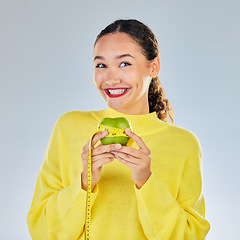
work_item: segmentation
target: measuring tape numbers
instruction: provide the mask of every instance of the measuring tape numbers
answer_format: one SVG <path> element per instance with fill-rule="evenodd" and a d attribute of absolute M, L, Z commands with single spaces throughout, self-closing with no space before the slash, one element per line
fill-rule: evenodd
<path fill-rule="evenodd" d="M 95 135 L 98 132 L 94 133 L 90 140 L 89 145 L 88 157 L 87 162 L 87 191 L 86 208 L 85 226 L 85 240 L 90 240 L 90 235 L 91 217 L 91 156 L 92 140 Z"/>
<path fill-rule="evenodd" d="M 94 133 L 89 142 L 89 147 L 87 163 L 87 190 L 86 209 L 85 229 L 85 240 L 90 240 L 90 236 L 91 218 L 91 161 L 92 147 L 92 143 L 93 137 L 98 133 L 107 130 L 108 132 L 107 138 L 108 137 L 112 137 L 121 136 L 128 137 L 126 133 L 125 134 L 125 129 L 113 128 L 115 127 L 107 126 L 99 123 L 98 130 L 96 133 Z M 134 142 L 132 138 L 130 138 L 127 145 L 128 146 L 130 147 L 133 143 Z"/>

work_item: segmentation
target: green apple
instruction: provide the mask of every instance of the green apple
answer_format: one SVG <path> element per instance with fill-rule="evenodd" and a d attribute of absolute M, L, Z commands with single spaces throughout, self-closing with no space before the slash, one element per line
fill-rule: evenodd
<path fill-rule="evenodd" d="M 122 117 L 117 117 L 119 118 L 105 118 L 99 123 L 98 127 L 98 131 L 103 131 L 107 130 L 108 131 L 108 135 L 100 140 L 103 145 L 114 144 L 119 143 L 124 146 L 131 146 L 133 142 L 133 140 L 125 133 L 125 129 L 128 128 L 131 130 L 132 130 L 131 126 L 129 122 L 126 118 Z"/>

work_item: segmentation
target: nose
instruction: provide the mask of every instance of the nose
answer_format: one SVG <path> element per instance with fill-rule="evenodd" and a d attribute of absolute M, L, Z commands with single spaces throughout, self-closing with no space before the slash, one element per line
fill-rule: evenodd
<path fill-rule="evenodd" d="M 118 74 L 117 75 L 117 70 L 114 70 L 109 68 L 107 72 L 106 79 L 106 84 L 110 85 L 110 86 L 121 82 L 121 80 Z"/>

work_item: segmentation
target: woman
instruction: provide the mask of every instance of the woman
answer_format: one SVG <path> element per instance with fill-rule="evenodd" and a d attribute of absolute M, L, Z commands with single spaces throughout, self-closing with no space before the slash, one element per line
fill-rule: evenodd
<path fill-rule="evenodd" d="M 142 239 L 185 240 L 204 239 L 210 228 L 209 224 L 205 217 L 205 211 L 204 198 L 202 192 L 202 178 L 201 169 L 202 157 L 198 139 L 190 132 L 167 123 L 167 117 L 172 118 L 169 102 L 164 97 L 164 92 L 160 85 L 158 77 L 160 66 L 158 43 L 152 31 L 144 24 L 136 20 L 117 20 L 105 28 L 97 37 L 94 47 L 94 81 L 96 86 L 108 105 L 106 109 L 99 111 L 72 111 L 61 116 L 55 124 L 39 174 L 31 207 L 27 219 L 30 233 L 33 239 L 84 239 L 87 183 L 87 160 L 89 148 L 89 141 L 97 129 L 98 124 L 104 117 L 126 117 L 134 128 L 132 132 L 126 129 L 126 133 L 136 142 L 130 147 L 114 144 L 107 145 L 97 144 L 100 139 L 107 136 L 108 132 L 101 132 L 95 135 L 92 140 L 92 153 L 91 157 L 92 167 L 91 235 L 91 239 L 125 239 L 138 240 Z"/>

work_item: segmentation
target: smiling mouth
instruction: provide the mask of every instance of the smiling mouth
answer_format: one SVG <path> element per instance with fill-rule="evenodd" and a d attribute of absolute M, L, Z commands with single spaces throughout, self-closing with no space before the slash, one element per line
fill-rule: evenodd
<path fill-rule="evenodd" d="M 121 89 L 106 89 L 104 90 L 109 97 L 111 98 L 115 98 L 120 97 L 126 94 L 129 90 L 129 88 L 125 88 Z"/>

